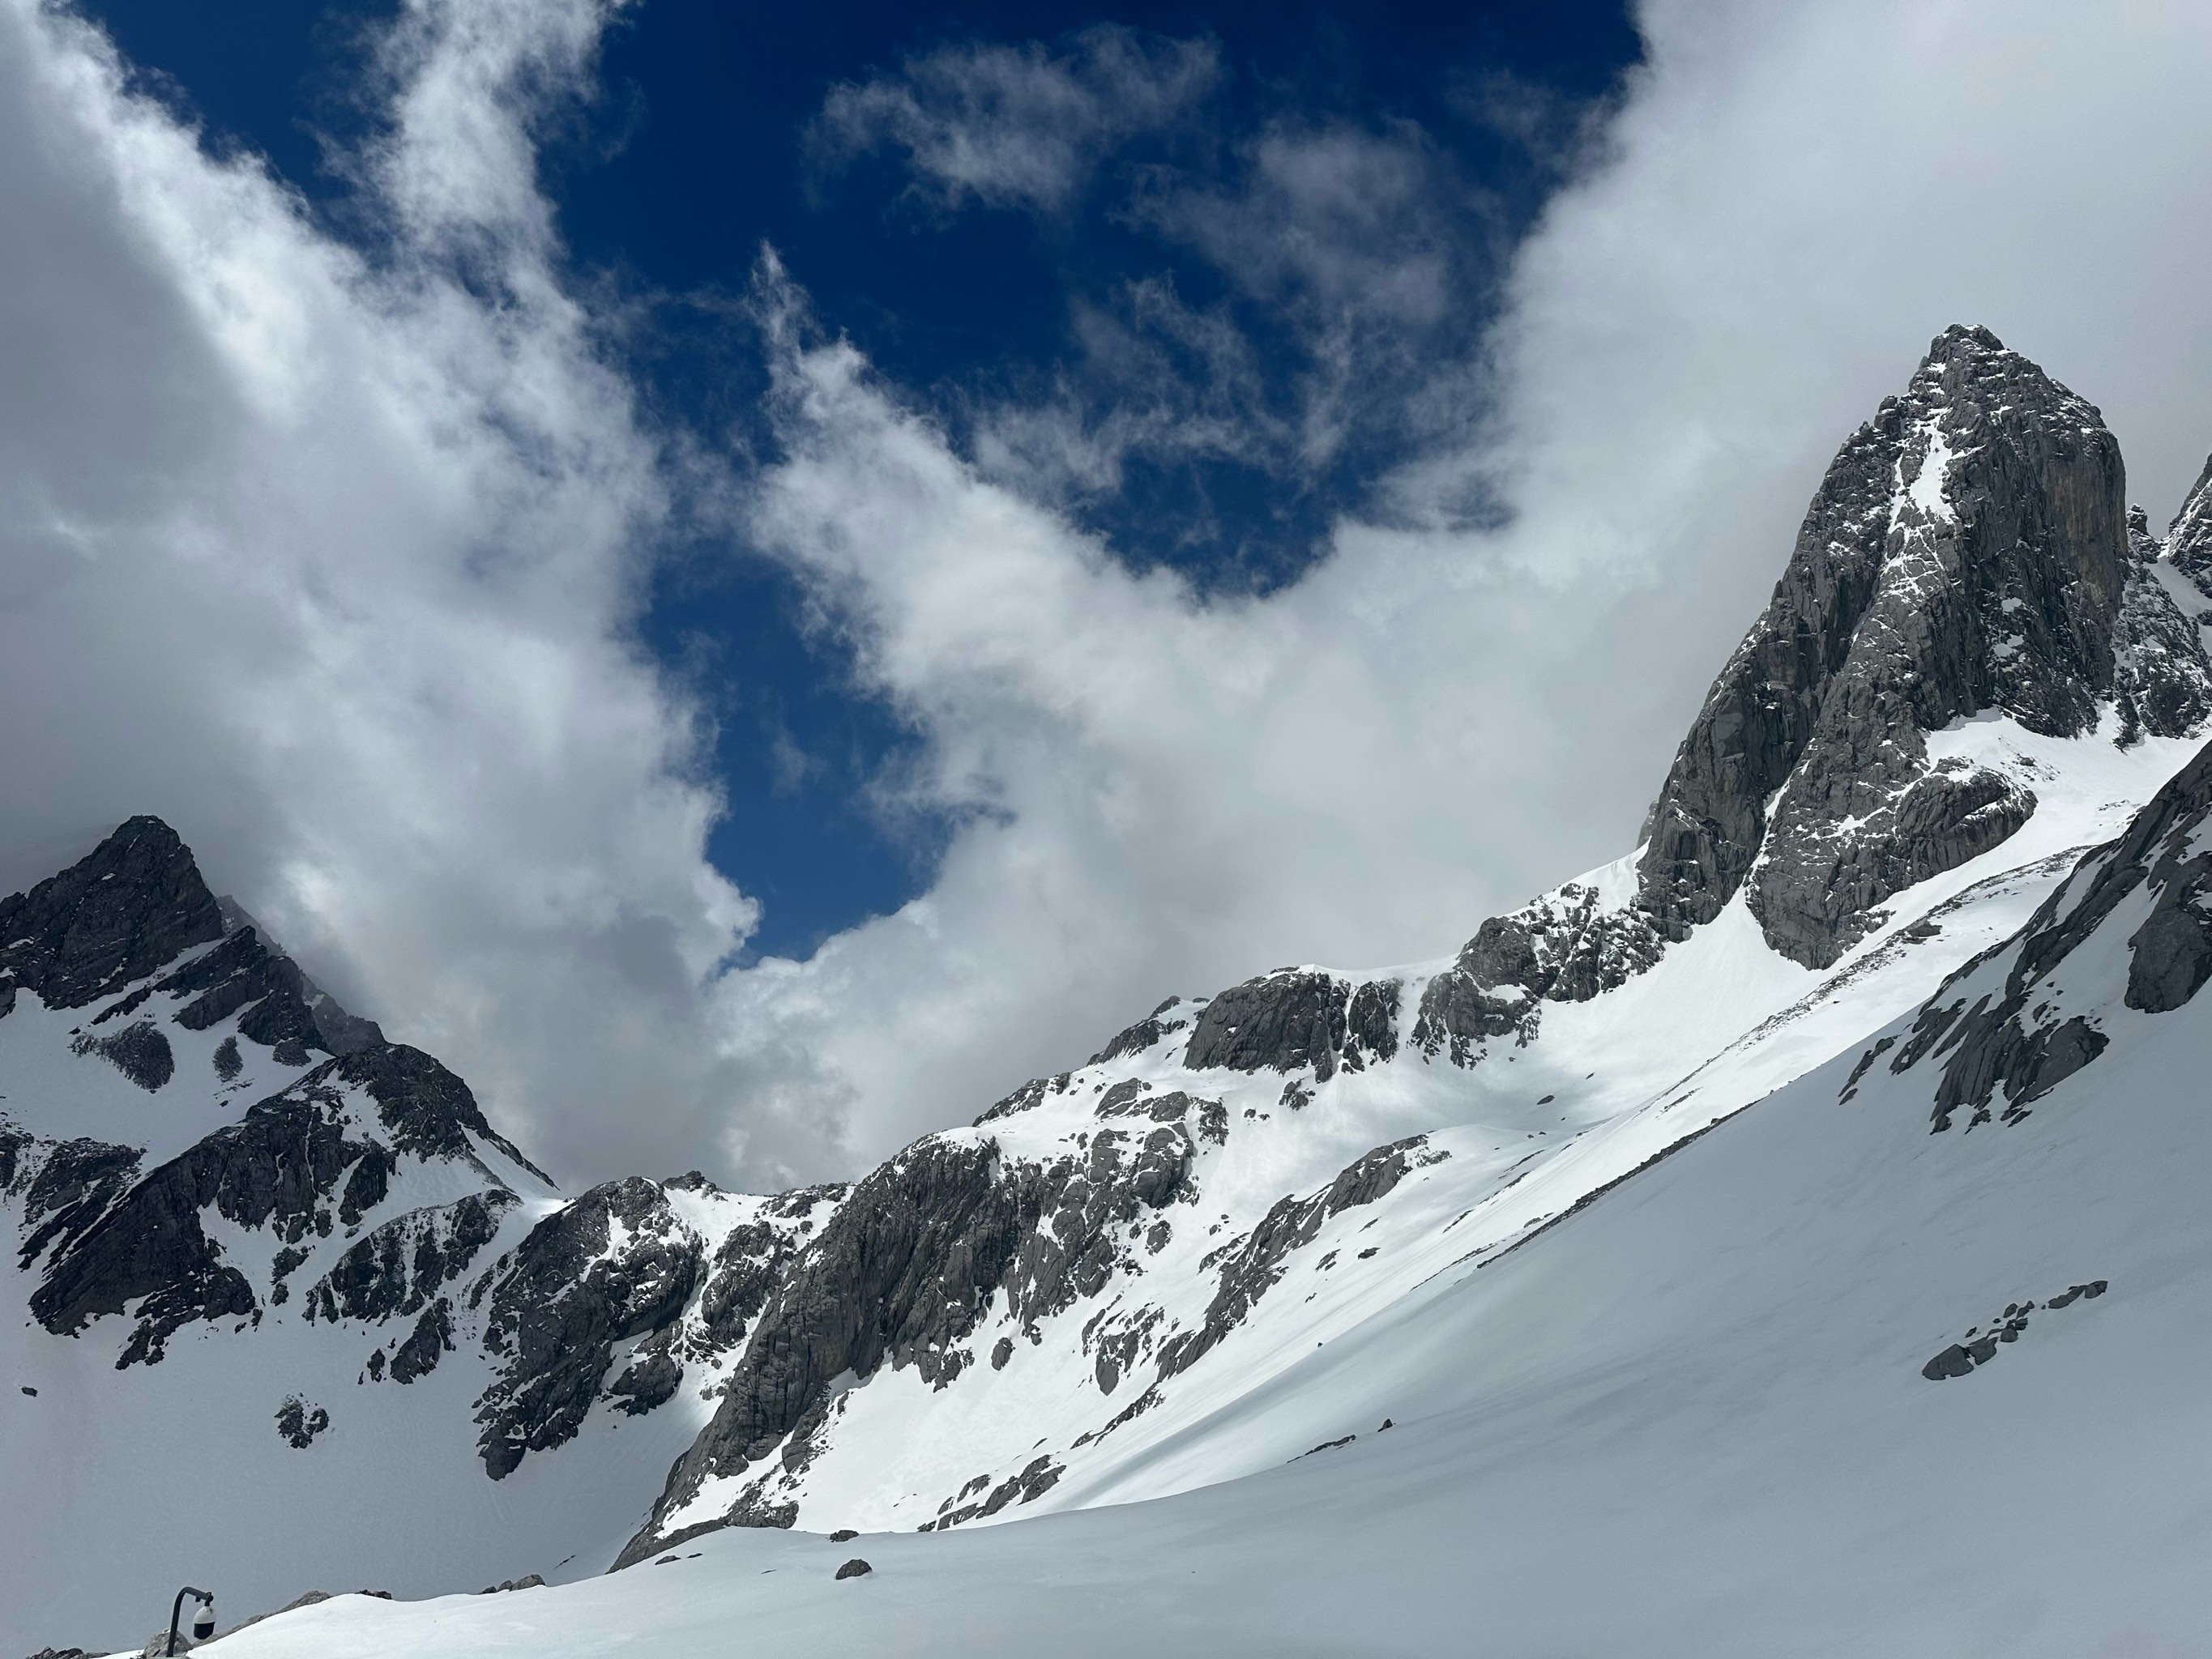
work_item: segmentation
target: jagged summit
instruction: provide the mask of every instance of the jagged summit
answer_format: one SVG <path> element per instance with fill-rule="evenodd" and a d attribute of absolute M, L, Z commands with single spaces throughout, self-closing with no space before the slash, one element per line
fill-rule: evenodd
<path fill-rule="evenodd" d="M 191 947 L 221 939 L 225 928 L 218 902 L 204 882 L 191 854 L 173 830 L 159 817 L 143 816 L 129 818 L 78 863 L 23 892 L 0 900 L 0 999 L 12 1000 L 16 986 L 35 991 L 50 1007 L 82 1007 L 116 986 L 145 976 Z"/>
<path fill-rule="evenodd" d="M 133 1013 L 155 989 L 192 1000 L 175 1015 L 175 1023 L 198 1031 L 245 1008 L 237 1033 L 274 1051 L 280 1065 L 307 1065 L 311 1050 L 333 1055 L 356 1053 L 385 1041 L 377 1024 L 350 1014 L 268 940 L 249 915 L 210 890 L 187 845 L 158 817 L 140 815 L 126 821 L 76 865 L 0 902 L 0 1013 L 11 1006 L 18 988 L 35 993 L 48 1009 L 79 1008 L 174 967 L 160 983 L 99 1013 L 94 1026 Z M 150 1090 L 167 1077 L 167 1038 L 139 1021 L 93 1043 Z M 118 1044 L 121 1030 L 143 1033 Z M 199 946 L 216 948 L 182 961 Z"/>
<path fill-rule="evenodd" d="M 2120 450 L 2096 409 L 1984 329 L 1954 326 L 1936 339 L 1909 386 L 1842 446 L 1817 491 L 1771 601 L 1717 680 L 1655 803 L 1638 875 L 1640 908 L 1669 939 L 1713 919 L 1741 888 L 1772 949 L 1806 965 L 1827 966 L 1864 933 L 1867 915 L 1893 893 L 1983 853 L 2014 833 L 2035 809 L 2034 793 L 2013 779 L 1960 757 L 1931 755 L 1926 734 L 1991 710 L 2040 736 L 2073 738 L 2098 729 L 2104 706 L 2118 706 L 2118 734 L 2175 735 L 2195 728 L 2212 705 L 2212 666 L 2171 599 L 2131 550 Z"/>

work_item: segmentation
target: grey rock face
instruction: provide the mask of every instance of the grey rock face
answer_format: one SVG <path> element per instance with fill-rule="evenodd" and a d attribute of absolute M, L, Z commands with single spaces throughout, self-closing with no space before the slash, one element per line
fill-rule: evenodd
<path fill-rule="evenodd" d="M 77 1051 L 108 1058 L 139 1086 L 158 1090 L 174 1073 L 169 1041 L 149 1014 L 103 1033 L 96 1028 L 137 1014 L 155 994 L 189 999 L 172 1016 L 185 1029 L 198 1031 L 237 1013 L 240 1035 L 273 1050 L 278 1064 L 305 1066 L 314 1052 L 346 1054 L 382 1042 L 374 1024 L 354 1018 L 313 986 L 291 960 L 270 951 L 251 926 L 227 933 L 224 907 L 206 888 L 189 851 L 169 827 L 155 817 L 128 820 L 76 866 L 0 903 L 0 936 L 12 941 L 0 953 L 0 995 L 11 1006 L 18 985 L 36 991 L 49 1006 L 76 1007 L 152 976 L 199 945 L 221 941 L 157 982 L 144 985 L 99 1012 L 81 1036 Z M 216 1062 L 236 1075 L 238 1049 L 231 1038 Z"/>
<path fill-rule="evenodd" d="M 1163 1041 L 1169 1035 L 1188 1025 L 1188 1020 L 1163 1018 L 1182 1001 L 1180 997 L 1169 997 L 1150 1016 L 1124 1030 L 1085 1064 L 1097 1066 L 1115 1059 L 1142 1054 Z"/>
<path fill-rule="evenodd" d="M 997 1180 L 994 1147 L 926 1139 L 860 1182 L 799 1259 L 764 1311 L 712 1422 L 672 1471 L 654 1519 L 682 1505 L 707 1475 L 738 1474 L 789 1436 L 787 1458 L 805 1457 L 807 1437 L 826 1419 L 830 1381 L 846 1370 L 866 1378 L 888 1361 L 895 1369 L 915 1364 L 927 1381 L 970 1361 L 957 1345 L 973 1330 L 990 1293 L 1009 1266 L 1036 1210 L 1019 1182 Z M 651 1522 L 618 1558 L 617 1566 L 646 1559 L 670 1543 Z M 763 1505 L 754 1519 L 782 1525 L 781 1507 Z"/>
<path fill-rule="evenodd" d="M 1286 1072 L 1310 1067 L 1317 1079 L 1328 1080 L 1341 1065 L 1346 1070 L 1363 1070 L 1370 1059 L 1387 1060 L 1396 1053 L 1401 985 L 1395 980 L 1352 983 L 1328 973 L 1280 969 L 1223 991 L 1200 1012 L 1185 1052 L 1185 1064 L 1194 1069 L 1220 1068 L 1248 1072 L 1269 1068 Z"/>
<path fill-rule="evenodd" d="M 331 1059 L 137 1181 L 137 1152 L 77 1142 L 52 1152 L 28 1199 L 45 1218 L 32 1237 L 50 1258 L 30 1306 L 47 1330 L 66 1334 L 137 1302 L 137 1323 L 118 1365 L 159 1362 L 169 1335 L 194 1320 L 259 1317 L 260 1308 L 248 1279 L 208 1237 L 201 1213 L 210 1209 L 237 1226 L 265 1231 L 288 1247 L 356 1223 L 386 1198 L 398 1151 L 477 1162 L 465 1131 L 489 1135 L 465 1085 L 426 1054 L 392 1044 Z M 356 1133 L 342 1090 L 356 1085 L 374 1102 L 390 1142 Z"/>
<path fill-rule="evenodd" d="M 377 1158 L 381 1149 L 347 1137 L 343 1115 L 323 1100 L 279 1096 L 250 1109 L 244 1121 L 216 1132 L 140 1180 L 54 1257 L 30 1301 L 33 1313 L 52 1333 L 70 1334 L 141 1298 L 138 1325 L 118 1366 L 160 1361 L 167 1337 L 191 1320 L 254 1316 L 258 1306 L 248 1282 L 206 1237 L 200 1212 L 211 1207 L 230 1222 L 252 1230 L 265 1227 L 295 1243 L 310 1229 L 326 1232 L 341 1177 Z"/>
<path fill-rule="evenodd" d="M 376 1103 L 380 1121 L 391 1133 L 394 1148 L 426 1158 L 475 1159 L 472 1135 L 498 1148 L 520 1167 L 552 1183 L 508 1141 L 490 1127 L 465 1082 L 431 1056 L 405 1045 L 380 1042 L 325 1062 L 294 1085 L 296 1091 L 344 1084 L 357 1085 Z"/>
<path fill-rule="evenodd" d="M 23 1215 L 26 1235 L 19 1252 L 19 1267 L 28 1270 L 51 1250 L 65 1251 L 113 1205 L 135 1179 L 143 1155 L 138 1149 L 82 1139 L 52 1145 L 40 1158 L 36 1141 L 17 1132 L 6 1137 L 5 1152 L 12 1188 L 20 1156 L 27 1182 Z"/>
<path fill-rule="evenodd" d="M 2125 1005 L 2148 1012 L 2167 1012 L 2185 1005 L 2212 975 L 2212 925 L 2203 908 L 2212 896 L 2212 852 L 2191 850 L 2212 805 L 2212 746 L 2209 746 L 2140 811 L 2121 838 L 2087 856 L 2017 936 L 1962 966 L 1924 1006 L 1890 1067 L 1900 1074 L 1934 1055 L 1945 1059 L 1933 1107 L 1934 1128 L 1942 1132 L 1961 1109 L 1970 1112 L 1969 1128 L 1990 1118 L 1994 1092 L 2002 1087 L 2008 1121 L 2026 1115 L 2028 1103 L 2095 1060 L 2108 1041 L 2087 1016 L 2068 1013 L 2057 988 L 2075 952 L 2106 924 L 2121 903 L 2147 886 L 2153 896 L 2148 915 L 2130 938 Z"/>
<path fill-rule="evenodd" d="M 993 1105 L 977 1117 L 971 1127 L 976 1127 L 1032 1109 L 1044 1100 L 1048 1095 L 1065 1092 L 1072 1073 L 1063 1073 L 1054 1077 L 1032 1079 Z"/>
<path fill-rule="evenodd" d="M 1456 1066 L 1471 1066 L 1486 1042 L 1510 1037 L 1520 1044 L 1532 1040 L 1539 1029 L 1541 1002 L 1582 1002 L 1620 985 L 1658 960 L 1665 942 L 1638 911 L 1602 908 L 1596 889 L 1570 883 L 1518 911 L 1486 921 L 1451 969 L 1428 981 L 1411 1036 L 1413 1045 L 1431 1059 L 1444 1049 Z"/>
<path fill-rule="evenodd" d="M 767 1207 L 768 1218 L 732 1230 L 708 1263 L 696 1310 L 702 1352 L 720 1353 L 736 1346 L 783 1280 L 800 1249 L 801 1236 L 843 1201 L 851 1188 L 840 1182 L 794 1190 L 777 1196 Z"/>
<path fill-rule="evenodd" d="M 1952 328 L 1937 339 L 1908 389 L 1844 445 L 1818 489 L 1772 602 L 1722 672 L 1677 757 L 1655 808 L 1639 873 L 1642 906 L 1669 939 L 1711 919 L 1760 865 L 1747 896 L 1771 946 L 1799 963 L 1826 967 L 1861 936 L 1885 897 L 2002 842 L 2033 811 L 2033 796 L 1998 775 L 1930 759 L 1924 733 L 1987 709 L 2001 709 L 2037 733 L 2075 737 L 2093 726 L 2100 702 L 2122 691 L 2114 650 L 2136 563 L 2130 550 L 2120 453 L 2097 411 L 1982 329 Z M 2185 666 L 2199 688 L 2193 697 L 2144 687 L 2136 714 L 2147 726 L 2202 714 L 2202 653 Z M 2130 639 L 2139 647 L 2189 655 L 2146 592 Z"/>
<path fill-rule="evenodd" d="M 272 1058 L 281 1065 L 307 1065 L 313 1051 L 336 1053 L 323 1039 L 307 1000 L 305 977 L 290 960 L 270 951 L 252 927 L 233 933 L 216 948 L 155 984 L 155 992 L 191 997 L 173 1016 L 185 1030 L 204 1030 L 244 1010 L 238 1022 L 239 1035 L 272 1050 Z"/>
<path fill-rule="evenodd" d="M 158 817 L 141 817 L 129 819 L 79 863 L 0 904 L 0 977 L 34 990 L 49 1007 L 83 1006 L 119 986 L 146 977 L 191 948 L 222 937 L 221 911 L 180 838 Z"/>
<path fill-rule="evenodd" d="M 2169 529 L 2165 546 L 2165 556 L 2203 593 L 2212 598 L 2212 457 L 2209 459 Z"/>
<path fill-rule="evenodd" d="M 397 1383 L 409 1384 L 434 1370 L 442 1353 L 454 1351 L 450 1303 L 442 1297 L 422 1311 L 409 1335 L 394 1352 L 389 1374 Z"/>
<path fill-rule="evenodd" d="M 526 1452 L 562 1445 L 579 1430 L 611 1366 L 614 1344 L 662 1328 L 680 1315 L 699 1275 L 702 1246 L 696 1234 L 676 1216 L 659 1187 L 633 1176 L 593 1188 L 540 1222 L 516 1249 L 513 1268 L 494 1290 L 484 1343 L 489 1352 L 508 1358 L 504 1373 L 478 1400 L 479 1448 L 487 1472 L 496 1480 L 514 1471 Z M 623 1231 L 623 1248 L 611 1249 L 617 1225 Z"/>
<path fill-rule="evenodd" d="M 307 1293 L 307 1316 L 331 1322 L 345 1320 L 374 1322 L 416 1315 L 465 1272 L 496 1231 L 501 1215 L 517 1201 L 511 1192 L 495 1189 L 467 1195 L 452 1204 L 417 1209 L 388 1220 L 363 1235 Z"/>
<path fill-rule="evenodd" d="M 2121 720 L 2117 742 L 2126 747 L 2144 735 L 2174 736 L 2197 730 L 2212 713 L 2212 663 L 2208 663 L 2197 623 L 2181 611 L 2154 571 L 2160 550 L 2142 529 L 2140 508 L 2130 514 L 2130 563 L 2115 632 L 2115 692 Z"/>

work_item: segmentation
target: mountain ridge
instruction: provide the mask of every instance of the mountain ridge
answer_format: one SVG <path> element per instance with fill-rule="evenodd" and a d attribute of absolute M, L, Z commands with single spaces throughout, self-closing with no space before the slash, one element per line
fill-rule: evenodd
<path fill-rule="evenodd" d="M 270 1392 L 257 1477 L 310 1490 L 307 1463 L 333 1458 L 380 1504 L 426 1481 L 471 1515 L 487 1489 L 569 1490 L 571 1506 L 458 1551 L 492 1577 L 553 1566 L 501 1553 L 509 1539 L 584 1570 L 632 1566 L 730 1527 L 943 1530 L 1188 1490 L 1279 1463 L 1283 1447 L 1215 1433 L 1322 1347 L 1435 1284 L 1504 1260 L 1707 1129 L 1922 1008 L 1929 1034 L 1881 1050 L 1894 1077 L 1943 1052 L 1973 1128 L 1997 1085 L 2017 1111 L 2098 1057 L 2091 1025 L 2049 1019 L 2009 992 L 1936 1021 L 1929 985 L 1970 984 L 2092 878 L 2148 858 L 2137 807 L 2164 811 L 2160 860 L 2106 908 L 2154 890 L 2142 996 L 2186 1003 L 2212 963 L 2177 823 L 2199 817 L 2212 665 L 2187 604 L 2212 515 L 2209 471 L 2162 543 L 2127 508 L 2118 448 L 2094 409 L 1978 328 L 1939 335 L 1908 386 L 1838 451 L 1770 601 L 1713 684 L 1629 855 L 1482 924 L 1452 959 L 1367 975 L 1286 967 L 1202 998 L 1170 998 L 1071 1071 L 1028 1082 L 963 1127 L 927 1134 L 858 1181 L 770 1195 L 726 1194 L 702 1176 L 616 1179 L 565 1199 L 484 1117 L 460 1079 L 340 1008 L 206 884 L 166 823 L 133 817 L 78 864 L 0 906 L 0 1197 L 15 1218 L 30 1333 L 3 1351 L 26 1366 L 70 1353 L 71 1389 L 113 1402 L 182 1370 Z M 424 1445 L 380 1469 L 356 1422 L 412 1425 Z M 60 1103 L 18 1122 L 17 1078 Z M 410 1566 L 414 1589 L 453 1587 L 443 1559 Z"/>

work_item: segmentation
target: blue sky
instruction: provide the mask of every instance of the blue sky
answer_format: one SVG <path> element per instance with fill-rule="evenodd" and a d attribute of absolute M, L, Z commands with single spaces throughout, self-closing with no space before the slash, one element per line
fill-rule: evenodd
<path fill-rule="evenodd" d="M 1465 402 L 1424 424 L 1405 407 L 1439 358 L 1474 357 L 1510 252 L 1567 168 L 1580 131 L 1640 52 L 1635 29 L 1620 4 L 1066 7 L 1042 5 L 749 7 L 658 0 L 630 9 L 605 37 L 596 95 L 550 129 L 540 162 L 579 280 L 607 283 L 637 308 L 617 347 L 672 423 L 773 447 L 753 409 L 763 377 L 742 302 L 763 242 L 776 249 L 818 315 L 974 451 L 975 425 L 1044 404 L 1071 408 L 1093 430 L 1127 404 L 1152 416 L 1158 441 L 1132 445 L 1110 478 L 1058 497 L 1123 561 L 1186 571 L 1200 590 L 1268 591 L 1297 576 L 1413 445 L 1462 443 L 1480 407 Z M 712 769 L 731 805 L 708 843 L 715 865 L 763 906 L 747 954 L 808 954 L 826 937 L 925 891 L 951 823 L 940 812 L 888 805 L 874 785 L 900 767 L 914 740 L 895 710 L 857 686 L 836 633 L 807 627 L 803 588 L 775 562 L 744 556 L 742 534 L 670 534 L 641 635 L 716 720 Z M 323 145 L 361 132 L 368 44 L 391 9 L 222 0 L 104 0 L 88 8 L 167 99 L 204 124 L 211 141 L 254 149 L 320 207 L 335 233 L 374 240 Z M 836 90 L 904 88 L 917 63 L 947 71 L 926 112 L 957 119 L 951 100 L 998 56 L 1015 73 L 1063 67 L 1110 112 L 1094 133 L 1072 109 L 1062 121 L 1079 163 L 1066 194 L 1048 199 L 931 185 L 892 133 L 834 131 Z M 1292 261 L 1244 281 L 1235 266 L 1267 251 L 1227 210 L 1256 195 L 1257 146 L 1269 137 L 1364 140 L 1400 195 L 1358 228 L 1384 259 L 1425 254 L 1436 264 L 1439 313 L 1366 325 Z M 1341 399 L 1343 430 L 1319 453 L 1296 437 L 1338 326 L 1365 384 Z M 1164 107 L 1132 108 L 1155 76 L 1181 76 Z M 1101 43 L 1138 61 L 1121 77 L 1097 71 Z M 1176 215 L 1194 202 L 1216 210 L 1211 237 Z"/>
<path fill-rule="evenodd" d="M 567 1182 L 695 1168 L 752 1187 L 843 1176 L 1086 1055 L 1169 994 L 1205 994 L 1287 962 L 1418 972 L 1532 896 L 1622 856 L 1710 681 L 1769 592 L 1827 459 L 1951 322 L 1982 322 L 2103 408 L 2154 524 L 2172 512 L 2212 445 L 2212 220 L 2202 211 L 2212 14 L 2195 0 L 2089 9 L 2057 0 L 1646 0 L 1614 9 L 740 13 L 662 0 L 403 0 L 368 13 L 196 1 L 0 4 L 0 891 L 49 873 L 131 813 L 160 812 L 323 984 L 466 1077 L 493 1117 Z"/>

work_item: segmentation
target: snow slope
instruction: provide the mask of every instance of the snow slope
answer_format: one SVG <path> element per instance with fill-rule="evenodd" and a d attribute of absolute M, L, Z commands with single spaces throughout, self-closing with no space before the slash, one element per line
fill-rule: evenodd
<path fill-rule="evenodd" d="M 2049 741 L 1994 719 L 1940 734 L 1947 745 L 2035 781 L 2042 802 L 2028 827 L 1995 851 L 1902 895 L 1889 921 L 1825 974 L 1799 968 L 1767 949 L 1738 900 L 1652 969 L 1589 1001 L 1547 1008 L 1534 1040 L 1467 1071 L 1428 1059 L 1404 1042 L 1395 1058 L 1319 1082 L 1302 1109 L 1285 1109 L 1283 1076 L 1191 1071 L 1176 1033 L 1144 1054 L 1079 1069 L 1030 1109 L 938 1138 L 994 1145 L 1002 1159 L 1041 1166 L 1079 1152 L 1108 1090 L 1136 1079 L 1148 1097 L 1200 1093 L 1223 1101 L 1228 1133 L 1218 1148 L 1200 1139 L 1186 1197 L 1132 1224 L 1114 1284 L 1037 1324 L 1035 1336 L 1000 1303 L 967 1344 L 976 1354 L 1012 1345 L 1004 1370 L 981 1364 L 937 1387 L 914 1368 L 886 1369 L 842 1392 L 822 1449 L 799 1475 L 774 1474 L 763 1495 L 797 1501 L 800 1527 L 906 1529 L 958 1512 L 1046 1455 L 1061 1471 L 1049 1489 L 963 1523 L 1163 1495 L 1255 1472 L 1310 1445 L 1322 1425 L 1285 1425 L 1275 1437 L 1223 1431 L 1243 1399 L 1278 1390 L 1307 1357 L 1467 1261 L 1495 1253 L 1682 1137 L 1754 1102 L 1861 1041 L 1924 996 L 1930 984 L 2020 927 L 2087 844 L 2111 837 L 2194 745 L 2153 739 L 2124 752 L 2096 738 Z M 1150 1407 L 1109 1430 L 1142 1391 L 1137 1380 L 1103 1388 L 1097 1358 L 1116 1331 L 1151 1324 L 1119 1369 L 1138 1372 L 1178 1333 L 1203 1326 L 1222 1244 L 1249 1235 L 1284 1195 L 1321 1189 L 1368 1149 L 1416 1134 L 1427 1137 L 1410 1170 L 1383 1196 L 1333 1214 L 1282 1260 L 1283 1275 L 1196 1364 L 1156 1386 Z M 729 1507 L 748 1479 L 720 1477 L 665 1518 L 668 1536 Z M 1424 977 L 1442 963 L 1407 970 L 1407 1023 Z M 1154 1251 L 1143 1237 L 1162 1216 L 1173 1235 Z"/>

